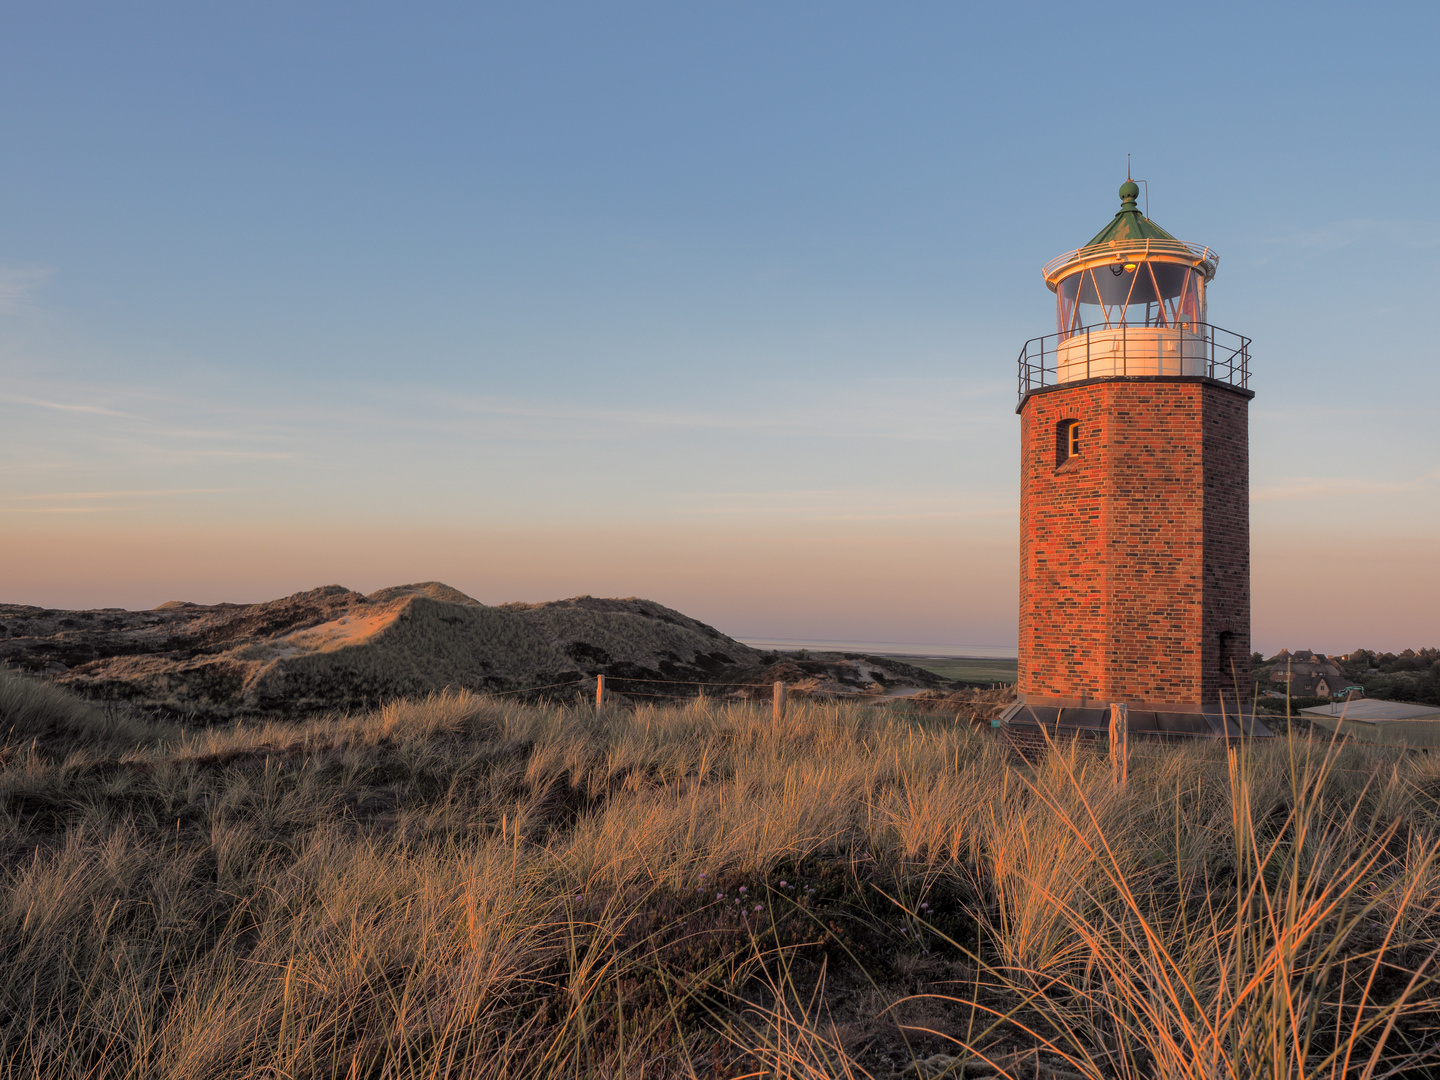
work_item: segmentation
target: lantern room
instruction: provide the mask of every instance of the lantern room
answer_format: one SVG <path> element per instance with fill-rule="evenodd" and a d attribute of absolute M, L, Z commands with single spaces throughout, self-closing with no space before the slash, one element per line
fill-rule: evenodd
<path fill-rule="evenodd" d="M 1207 289 L 1215 275 L 1218 258 L 1211 249 L 1180 241 L 1145 216 L 1136 205 L 1140 187 L 1129 178 L 1119 189 L 1121 206 L 1112 219 L 1087 245 L 1053 259 L 1042 268 L 1047 285 L 1056 296 L 1057 333 L 1030 343 L 1022 357 L 1022 395 L 1035 385 L 1117 376 L 1202 376 L 1244 382 L 1247 340 L 1207 324 Z M 1025 369 L 1027 359 L 1039 361 L 1028 376 Z M 1223 372 L 1216 373 L 1217 347 Z"/>
<path fill-rule="evenodd" d="M 1136 204 L 1139 188 L 1129 179 L 1120 188 L 1121 207 L 1110 223 L 1085 246 L 1053 260 L 1042 269 L 1048 286 L 1057 296 L 1057 329 L 1062 335 L 1082 330 L 1088 325 L 1109 328 L 1129 326 L 1177 329 L 1205 323 L 1205 287 L 1214 278 L 1218 257 L 1208 248 L 1198 248 L 1178 240 L 1141 214 Z"/>

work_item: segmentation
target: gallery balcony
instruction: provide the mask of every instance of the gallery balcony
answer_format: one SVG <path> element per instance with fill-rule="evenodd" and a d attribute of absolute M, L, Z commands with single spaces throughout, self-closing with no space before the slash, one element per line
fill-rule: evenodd
<path fill-rule="evenodd" d="M 1247 390 L 1249 374 L 1249 338 L 1207 323 L 1195 322 L 1172 326 L 1092 325 L 1028 340 L 1018 358 L 1018 396 L 1021 404 L 1029 393 L 1046 387 L 1097 378 L 1154 377 L 1204 377 Z"/>

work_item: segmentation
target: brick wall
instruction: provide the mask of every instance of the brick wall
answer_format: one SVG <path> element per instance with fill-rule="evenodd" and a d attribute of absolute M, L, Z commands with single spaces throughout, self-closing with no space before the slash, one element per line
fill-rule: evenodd
<path fill-rule="evenodd" d="M 1208 705 L 1231 683 L 1230 660 L 1243 675 L 1249 648 L 1248 393 L 1201 379 L 1101 379 L 1031 394 L 1021 409 L 1022 429 L 1019 691 L 1029 696 Z M 1059 465 L 1058 425 L 1069 418 L 1080 422 L 1080 454 Z"/>
<path fill-rule="evenodd" d="M 1215 700 L 1213 695 L 1224 689 L 1230 699 L 1248 697 L 1250 653 L 1250 563 L 1248 463 L 1248 397 L 1211 388 L 1202 400 L 1204 431 L 1204 593 L 1202 639 L 1206 650 L 1202 657 L 1205 702 Z"/>

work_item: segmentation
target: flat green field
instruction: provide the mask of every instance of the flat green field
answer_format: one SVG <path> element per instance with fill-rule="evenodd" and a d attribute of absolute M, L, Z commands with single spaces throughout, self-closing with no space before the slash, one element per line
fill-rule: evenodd
<path fill-rule="evenodd" d="M 896 659 L 950 679 L 978 683 L 1015 683 L 1017 676 L 1017 659 L 928 657 L 920 656 L 897 656 Z"/>

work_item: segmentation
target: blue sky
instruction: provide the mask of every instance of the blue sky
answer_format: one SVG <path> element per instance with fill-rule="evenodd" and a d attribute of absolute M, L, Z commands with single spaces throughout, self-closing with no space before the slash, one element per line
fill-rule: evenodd
<path fill-rule="evenodd" d="M 722 5 L 53 5 L 0 7 L 0 542 L 0 596 L 9 601 L 84 606 L 260 599 L 335 580 L 361 589 L 436 576 L 491 602 L 577 594 L 648 595 L 737 634 L 1013 645 L 1018 482 L 1013 360 L 1024 340 L 1054 328 L 1039 265 L 1088 239 L 1112 215 L 1128 152 L 1161 226 L 1221 252 L 1210 320 L 1253 337 L 1252 470 L 1256 646 L 1394 648 L 1440 642 L 1440 351 L 1435 344 L 1440 17 L 1432 6 Z"/>

